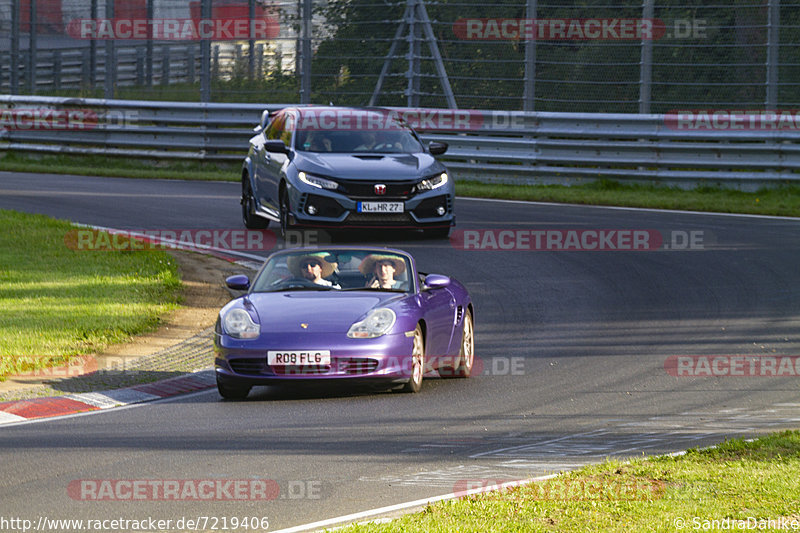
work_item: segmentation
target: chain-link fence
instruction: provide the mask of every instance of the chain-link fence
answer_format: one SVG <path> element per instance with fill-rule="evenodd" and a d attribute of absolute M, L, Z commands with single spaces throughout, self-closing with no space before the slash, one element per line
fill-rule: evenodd
<path fill-rule="evenodd" d="M 717 4 L 686 0 L 586 0 L 579 3 L 554 0 L 510 0 L 489 4 L 475 0 L 287 0 L 0 0 L 0 90 L 6 93 L 144 99 L 279 103 L 304 102 L 421 107 L 590 112 L 665 113 L 675 109 L 788 109 L 800 107 L 800 3 L 776 0 L 722 0 Z"/>

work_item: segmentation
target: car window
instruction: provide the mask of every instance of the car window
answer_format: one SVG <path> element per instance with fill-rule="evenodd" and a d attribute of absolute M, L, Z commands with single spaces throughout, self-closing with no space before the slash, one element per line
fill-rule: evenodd
<path fill-rule="evenodd" d="M 266 138 L 269 140 L 274 140 L 281 139 L 284 129 L 284 125 L 286 118 L 286 114 L 282 113 L 275 117 L 268 127 L 266 131 Z"/>
<path fill-rule="evenodd" d="M 406 256 L 383 250 L 337 250 L 300 251 L 275 255 L 268 262 L 253 283 L 253 292 L 267 292 L 313 290 L 330 290 L 410 292 L 413 288 L 409 274 L 411 267 L 410 262 Z"/>

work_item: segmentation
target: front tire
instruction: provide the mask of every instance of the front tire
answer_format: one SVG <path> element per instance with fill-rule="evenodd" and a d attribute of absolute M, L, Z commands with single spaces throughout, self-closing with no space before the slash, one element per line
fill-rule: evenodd
<path fill-rule="evenodd" d="M 425 365 L 425 354 L 424 341 L 420 325 L 418 324 L 415 329 L 412 348 L 412 361 L 411 376 L 408 382 L 403 386 L 402 391 L 409 393 L 417 393 L 421 389 Z"/>
<path fill-rule="evenodd" d="M 250 386 L 237 386 L 224 383 L 220 380 L 219 376 L 217 376 L 217 386 L 220 396 L 227 400 L 242 400 L 247 397 L 252 387 Z"/>

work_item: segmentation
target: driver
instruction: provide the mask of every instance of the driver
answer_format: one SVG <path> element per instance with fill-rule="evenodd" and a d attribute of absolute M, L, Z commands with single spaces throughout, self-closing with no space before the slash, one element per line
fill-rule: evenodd
<path fill-rule="evenodd" d="M 319 285 L 331 287 L 335 289 L 340 289 L 340 286 L 325 278 L 331 277 L 335 270 L 335 264 L 329 261 L 329 254 L 325 253 L 314 253 L 301 256 L 291 257 L 287 259 L 287 265 L 290 271 L 294 276 L 308 280 Z"/>
<path fill-rule="evenodd" d="M 363 260 L 359 266 L 359 270 L 364 276 L 372 274 L 372 278 L 368 281 L 366 286 L 370 288 L 389 289 L 403 289 L 405 282 L 394 278 L 401 275 L 405 272 L 405 261 L 396 256 L 376 254 L 370 254 Z"/>

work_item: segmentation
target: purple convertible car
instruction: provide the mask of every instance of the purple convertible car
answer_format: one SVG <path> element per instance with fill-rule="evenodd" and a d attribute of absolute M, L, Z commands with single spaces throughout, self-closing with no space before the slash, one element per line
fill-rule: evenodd
<path fill-rule="evenodd" d="M 469 377 L 474 362 L 473 305 L 467 290 L 456 280 L 443 275 L 418 272 L 413 257 L 402 251 L 384 248 L 327 247 L 284 250 L 270 256 L 252 282 L 244 275 L 231 276 L 225 281 L 230 288 L 248 291 L 221 308 L 215 330 L 216 377 L 219 393 L 226 399 L 244 399 L 253 386 L 347 380 L 415 392 L 420 390 L 424 373 L 435 371 L 442 377 Z"/>

